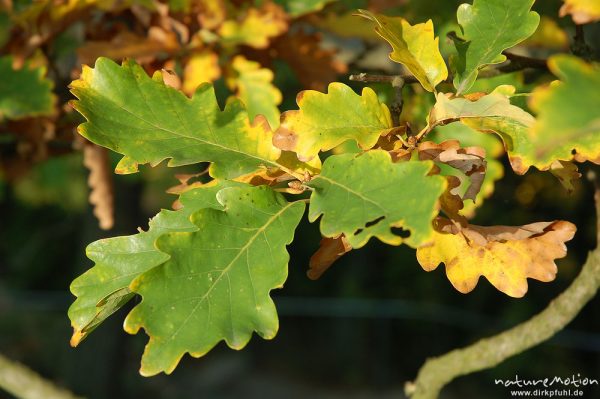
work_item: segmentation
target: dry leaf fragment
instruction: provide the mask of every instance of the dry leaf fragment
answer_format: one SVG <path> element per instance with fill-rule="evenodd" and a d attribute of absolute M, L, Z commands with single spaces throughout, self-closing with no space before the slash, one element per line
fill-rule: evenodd
<path fill-rule="evenodd" d="M 557 270 L 554 260 L 565 256 L 567 252 L 565 242 L 573 238 L 576 228 L 572 223 L 564 221 L 541 222 L 520 226 L 499 226 L 485 227 L 472 225 L 462 227 L 445 218 L 439 218 L 434 221 L 435 230 L 433 243 L 417 249 L 417 259 L 425 271 L 435 270 L 442 261 L 446 267 L 446 273 L 453 286 L 462 293 L 468 293 L 474 289 L 480 276 L 484 276 L 494 287 L 512 297 L 523 297 L 527 291 L 527 278 L 548 282 L 554 280 Z"/>
<path fill-rule="evenodd" d="M 440 162 L 459 170 L 465 174 L 470 180 L 470 184 L 462 199 L 470 199 L 474 201 L 481 188 L 485 176 L 487 164 L 485 158 L 486 153 L 484 149 L 479 147 L 469 147 L 461 148 L 460 143 L 456 140 L 449 140 L 438 144 L 430 141 L 420 143 L 418 148 L 420 160 L 432 160 L 436 162 Z"/>
<path fill-rule="evenodd" d="M 552 163 L 549 170 L 560 182 L 565 189 L 570 193 L 574 190 L 573 182 L 579 179 L 582 175 L 578 172 L 578 168 L 573 162 L 565 161 L 561 161 L 557 160 Z"/>
<path fill-rule="evenodd" d="M 86 143 L 83 148 L 83 164 L 90 172 L 88 179 L 88 184 L 91 190 L 89 197 L 90 204 L 94 206 L 94 214 L 98 220 L 100 228 L 107 231 L 113 227 L 114 221 L 113 184 L 111 166 L 109 160 L 107 149 L 91 143 Z"/>
<path fill-rule="evenodd" d="M 346 239 L 344 235 L 341 235 L 333 238 L 324 237 L 321 239 L 319 249 L 311 256 L 309 264 L 309 269 L 307 272 L 307 276 L 312 280 L 317 280 L 326 270 L 330 268 L 333 263 L 346 253 L 353 249 Z"/>

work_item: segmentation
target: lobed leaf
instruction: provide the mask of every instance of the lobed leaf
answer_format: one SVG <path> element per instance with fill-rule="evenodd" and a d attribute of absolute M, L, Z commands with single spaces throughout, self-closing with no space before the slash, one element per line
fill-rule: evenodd
<path fill-rule="evenodd" d="M 462 31 L 462 39 L 455 38 L 455 44 L 458 54 L 451 61 L 451 66 L 454 70 L 454 85 L 458 94 L 466 92 L 473 85 L 480 69 L 488 65 L 500 63 L 506 60 L 503 51 L 514 46 L 533 34 L 537 27 L 540 17 L 536 12 L 530 11 L 535 0 L 474 0 L 473 4 L 462 4 L 457 10 L 457 19 Z"/>
<path fill-rule="evenodd" d="M 13 60 L 11 56 L 0 57 L 0 120 L 5 119 L 19 119 L 27 117 L 49 115 L 53 113 L 54 109 L 54 97 L 52 93 L 53 83 L 44 77 L 45 73 L 45 68 L 41 67 L 35 68 L 31 68 L 27 65 L 20 69 L 13 69 Z"/>
<path fill-rule="evenodd" d="M 274 136 L 273 143 L 281 149 L 296 152 L 300 160 L 309 160 L 316 156 L 319 151 L 327 151 L 348 140 L 355 140 L 364 149 L 368 149 L 374 146 L 381 135 L 389 133 L 393 126 L 389 110 L 386 105 L 380 102 L 375 92 L 369 88 L 364 88 L 361 95 L 356 94 L 351 88 L 341 83 L 330 83 L 327 94 L 311 90 L 300 92 L 297 98 L 298 110 L 283 112 L 281 124 Z"/>
<path fill-rule="evenodd" d="M 283 197 L 266 186 L 254 187 L 233 187 L 220 190 L 216 197 L 224 210 L 204 209 L 192 215 L 192 221 L 199 231 L 190 233 L 173 233 L 161 236 L 157 242 L 158 249 L 170 255 L 170 260 L 140 276 L 130 285 L 133 291 L 142 295 L 143 301 L 131 311 L 125 322 L 126 331 L 133 334 L 143 327 L 150 338 L 143 355 L 141 371 L 142 375 L 153 375 L 163 371 L 167 373 L 172 372 L 183 355 L 188 352 L 195 357 L 203 356 L 222 339 L 232 348 L 241 349 L 246 345 L 254 331 L 267 340 L 273 338 L 278 330 L 278 320 L 276 310 L 269 293 L 272 289 L 281 287 L 286 280 L 289 255 L 285 248 L 293 239 L 294 231 L 304 211 L 304 202 L 287 203 Z"/>
<path fill-rule="evenodd" d="M 447 187 L 444 177 L 428 175 L 434 164 L 430 161 L 417 161 L 393 163 L 390 155 L 384 150 L 373 150 L 359 155 L 352 154 L 332 155 L 324 163 L 321 173 L 306 184 L 313 189 L 310 200 L 309 219 L 313 223 L 319 216 L 323 215 L 320 225 L 322 235 L 326 237 L 335 237 L 343 234 L 352 248 L 359 248 L 365 245 L 371 237 L 376 237 L 387 244 L 398 245 L 404 242 L 411 246 L 416 247 L 430 240 L 433 233 L 431 222 L 438 212 L 438 198 Z M 411 231 L 407 239 L 393 233 L 392 228 L 400 228 Z"/>
<path fill-rule="evenodd" d="M 573 238 L 576 228 L 573 224 L 565 221 L 541 222 L 518 227 L 504 226 L 483 227 L 471 225 L 460 228 L 447 219 L 438 218 L 433 243 L 417 249 L 417 259 L 425 271 L 434 271 L 441 262 L 445 264 L 447 276 L 454 287 L 462 293 L 468 293 L 475 288 L 480 276 L 484 276 L 494 287 L 510 296 L 518 298 L 524 296 L 527 291 L 527 278 L 531 278 L 544 282 L 553 281 L 558 270 L 553 260 L 566 256 L 565 242 Z"/>
<path fill-rule="evenodd" d="M 206 185 L 184 192 L 180 198 L 182 209 L 175 211 L 163 210 L 150 221 L 148 231 L 142 231 L 138 234 L 104 239 L 91 243 L 85 251 L 88 256 L 96 265 L 73 281 L 70 290 L 77 298 L 70 307 L 68 313 L 74 332 L 71 341 L 71 346 L 76 346 L 103 321 L 127 302 L 134 294 L 127 288 L 137 276 L 169 260 L 169 255 L 158 250 L 153 243 L 158 237 L 166 233 L 176 231 L 195 231 L 199 228 L 189 220 L 190 215 L 203 208 L 221 209 L 222 205 L 216 199 L 217 192 L 224 188 L 241 185 L 240 183 L 222 181 Z"/>
<path fill-rule="evenodd" d="M 439 38 L 434 37 L 433 23 L 430 19 L 425 23 L 411 25 L 402 17 L 389 17 L 379 14 L 374 14 L 366 10 L 358 10 L 358 15 L 368 19 L 376 23 L 376 32 L 392 46 L 393 51 L 389 54 L 390 59 L 406 66 L 409 70 L 419 81 L 425 89 L 431 92 L 435 91 L 435 86 L 446 79 L 448 75 L 447 67 L 439 49 Z"/>
<path fill-rule="evenodd" d="M 138 164 L 150 163 L 155 165 L 170 157 L 169 166 L 177 166 L 202 162 L 213 162 L 209 173 L 215 178 L 232 178 L 255 171 L 264 167 L 279 167 L 276 161 L 281 152 L 271 144 L 271 132 L 265 120 L 260 118 L 251 125 L 245 106 L 239 101 L 230 101 L 223 111 L 219 108 L 212 85 L 204 84 L 198 88 L 192 99 L 163 83 L 160 73 L 156 73 L 153 78 L 148 77 L 142 68 L 133 61 L 126 61 L 120 66 L 105 58 L 99 58 L 94 69 L 84 66 L 81 78 L 72 83 L 71 91 L 80 100 L 73 103 L 74 107 L 86 118 L 87 122 L 79 126 L 78 132 L 93 142 L 125 155 L 116 169 L 120 173 L 131 173 L 137 171 Z"/>

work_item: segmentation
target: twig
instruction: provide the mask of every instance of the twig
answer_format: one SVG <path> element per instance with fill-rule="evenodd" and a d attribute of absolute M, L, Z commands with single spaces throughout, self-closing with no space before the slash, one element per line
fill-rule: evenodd
<path fill-rule="evenodd" d="M 581 310 L 596 294 L 600 286 L 600 231 L 597 235 L 599 247 L 590 253 L 580 273 L 567 289 L 550 303 L 543 311 L 530 319 L 510 329 L 495 336 L 481 340 L 467 347 L 454 350 L 440 357 L 427 360 L 420 370 L 415 381 L 406 384 L 405 389 L 406 394 L 413 399 L 432 399 L 437 398 L 441 390 L 455 378 L 475 372 L 494 367 L 505 360 L 537 345 L 547 340 L 560 331 L 571 321 L 576 317 Z M 595 196 L 597 217 L 600 213 L 600 191 L 596 190 Z"/>
<path fill-rule="evenodd" d="M 46 380 L 36 373 L 23 365 L 12 361 L 0 354 L 0 388 L 22 399 L 37 399 L 41 398 L 48 399 L 77 399 L 75 395 L 68 391 L 55 385 L 51 381 Z"/>
<path fill-rule="evenodd" d="M 493 77 L 504 73 L 508 73 L 526 69 L 534 69 L 549 72 L 547 65 L 547 60 L 518 55 L 505 51 L 503 53 L 510 62 L 493 68 L 485 69 L 479 72 L 478 77 L 483 78 Z M 349 75 L 349 80 L 367 83 L 393 83 L 395 79 L 402 79 L 406 85 L 419 82 L 412 74 L 388 75 L 384 75 L 362 73 Z M 453 79 L 453 75 L 449 75 L 443 82 L 451 83 Z"/>
<path fill-rule="evenodd" d="M 396 77 L 392 82 L 392 86 L 395 92 L 395 98 L 394 102 L 390 105 L 390 110 L 393 126 L 400 126 L 400 116 L 402 112 L 403 106 L 403 98 L 402 91 L 405 84 L 405 80 L 400 77 Z"/>
<path fill-rule="evenodd" d="M 593 52 L 590 46 L 586 43 L 585 38 L 584 28 L 582 24 L 575 24 L 575 34 L 573 38 L 575 40 L 571 46 L 571 52 L 575 55 L 581 57 L 587 61 L 591 61 Z"/>

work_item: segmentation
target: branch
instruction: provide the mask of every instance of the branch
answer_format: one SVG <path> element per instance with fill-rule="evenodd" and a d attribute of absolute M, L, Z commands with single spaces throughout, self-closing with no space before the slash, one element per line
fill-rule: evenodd
<path fill-rule="evenodd" d="M 0 387 L 6 391 L 21 399 L 37 399 L 41 398 L 48 399 L 76 399 L 77 397 L 67 390 L 58 387 L 51 382 L 46 380 L 36 373 L 23 365 L 12 361 L 0 354 Z"/>
<path fill-rule="evenodd" d="M 479 78 L 487 78 L 496 76 L 504 73 L 508 73 L 528 69 L 534 69 L 546 72 L 550 72 L 547 66 L 547 60 L 518 55 L 508 52 L 502 52 L 510 62 L 497 67 L 481 70 L 478 75 Z M 395 80 L 402 79 L 406 85 L 419 82 L 411 73 L 396 75 L 383 75 L 360 73 L 361 74 L 350 75 L 348 80 L 369 83 L 369 82 L 388 83 L 393 83 Z M 450 84 L 453 80 L 453 76 L 450 74 L 444 82 Z"/>
<path fill-rule="evenodd" d="M 492 337 L 481 340 L 465 348 L 457 349 L 439 357 L 427 360 L 420 370 L 415 381 L 407 383 L 405 387 L 406 394 L 413 399 L 432 399 L 437 398 L 441 390 L 457 377 L 494 367 L 505 360 L 537 345 L 547 340 L 561 330 L 578 315 L 581 310 L 596 294 L 600 286 L 600 245 L 590 253 L 580 273 L 567 289 L 550 303 L 544 310 L 530 319 L 506 331 Z M 600 229 L 600 191 L 597 188 L 595 196 L 598 221 Z M 597 237 L 600 244 L 600 230 Z"/>

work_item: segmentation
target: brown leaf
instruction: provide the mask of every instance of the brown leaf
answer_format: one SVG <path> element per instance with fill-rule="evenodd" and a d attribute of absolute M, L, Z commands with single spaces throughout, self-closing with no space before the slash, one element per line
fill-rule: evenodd
<path fill-rule="evenodd" d="M 557 270 L 554 260 L 565 256 L 567 252 L 565 242 L 573 238 L 576 228 L 572 223 L 564 221 L 542 222 L 521 226 L 497 226 L 487 227 L 471 225 L 465 227 L 443 218 L 439 218 L 434 221 L 435 230 L 433 243 L 417 249 L 417 259 L 425 271 L 435 270 L 442 261 L 446 266 L 446 273 L 453 286 L 462 293 L 468 293 L 474 289 L 481 275 L 486 277 L 494 287 L 512 297 L 522 297 L 527 291 L 527 278 L 548 282 L 554 280 Z"/>
<path fill-rule="evenodd" d="M 319 33 L 307 34 L 301 31 L 292 34 L 287 34 L 274 42 L 273 47 L 273 58 L 280 58 L 286 61 L 296 73 L 297 76 L 304 88 L 323 91 L 330 82 L 336 81 L 339 75 L 347 72 L 347 66 L 343 63 L 335 59 L 335 50 L 327 49 L 323 49 L 320 45 L 322 37 Z"/>
<path fill-rule="evenodd" d="M 178 50 L 179 46 L 176 35 L 172 32 L 168 32 L 158 27 L 151 27 L 148 32 L 148 36 L 144 37 L 128 31 L 124 31 L 120 32 L 109 41 L 89 41 L 82 47 L 77 50 L 79 61 L 83 64 L 92 65 L 98 57 L 102 56 L 117 60 L 128 58 L 134 59 L 140 63 L 145 63 L 153 61 L 159 53 L 164 53 L 171 54 Z"/>
<path fill-rule="evenodd" d="M 470 179 L 470 184 L 462 199 L 472 199 L 474 202 L 485 177 L 486 170 L 485 149 L 478 147 L 469 147 L 461 148 L 460 143 L 456 140 L 449 140 L 439 144 L 430 141 L 420 143 L 418 147 L 419 155 L 419 160 L 432 160 L 436 162 L 441 162 L 461 171 Z"/>
<path fill-rule="evenodd" d="M 352 248 L 343 235 L 333 238 L 323 237 L 320 242 L 320 248 L 311 256 L 309 264 L 309 268 L 307 275 L 310 279 L 315 280 L 321 277 L 324 272 L 331 267 L 334 262 L 346 253 L 350 251 Z"/>
<path fill-rule="evenodd" d="M 109 159 L 107 149 L 91 143 L 86 143 L 83 147 L 83 164 L 90 172 L 88 179 L 88 184 L 91 189 L 89 197 L 89 201 L 94 207 L 94 214 L 98 220 L 101 228 L 105 230 L 112 229 L 114 222 L 114 214 L 112 170 Z"/>

